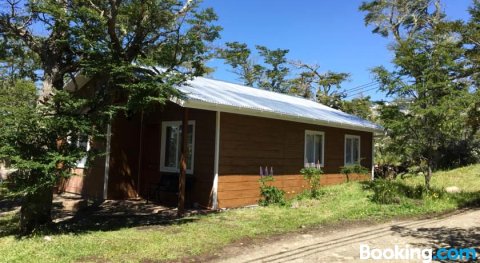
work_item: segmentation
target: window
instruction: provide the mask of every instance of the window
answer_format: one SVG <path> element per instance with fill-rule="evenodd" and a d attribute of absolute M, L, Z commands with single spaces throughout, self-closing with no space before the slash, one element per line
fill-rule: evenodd
<path fill-rule="evenodd" d="M 161 146 L 161 161 L 160 170 L 167 172 L 179 172 L 180 170 L 181 149 L 182 137 L 182 121 L 168 121 L 162 123 Z M 187 173 L 193 173 L 194 140 L 195 134 L 195 121 L 189 121 L 188 124 L 187 160 Z"/>
<path fill-rule="evenodd" d="M 349 135 L 345 135 L 345 165 L 349 165 L 358 164 L 360 163 L 360 136 Z"/>
<path fill-rule="evenodd" d="M 87 154 L 90 149 L 90 146 L 89 137 L 85 135 L 80 135 L 77 141 L 76 142 L 76 146 L 81 149 L 85 151 Z M 76 167 L 79 168 L 86 168 L 87 156 L 84 156 L 83 158 L 78 161 L 77 162 Z"/>
<path fill-rule="evenodd" d="M 317 131 L 308 131 L 308 129 L 305 133 L 305 139 L 304 160 L 305 158 L 304 165 L 306 167 L 312 167 L 318 164 L 323 167 L 324 163 L 324 133 Z"/>

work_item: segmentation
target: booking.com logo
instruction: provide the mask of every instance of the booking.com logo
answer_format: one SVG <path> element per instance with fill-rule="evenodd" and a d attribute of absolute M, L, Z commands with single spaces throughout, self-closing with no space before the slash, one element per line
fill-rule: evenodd
<path fill-rule="evenodd" d="M 417 248 L 407 245 L 403 247 L 396 245 L 392 248 L 385 248 L 381 249 L 377 248 L 372 248 L 367 244 L 360 244 L 360 259 L 384 260 L 421 260 L 425 263 L 429 263 L 433 260 L 465 261 L 473 261 L 477 259 L 477 252 L 475 248 L 440 248 L 435 251 L 431 248 Z"/>

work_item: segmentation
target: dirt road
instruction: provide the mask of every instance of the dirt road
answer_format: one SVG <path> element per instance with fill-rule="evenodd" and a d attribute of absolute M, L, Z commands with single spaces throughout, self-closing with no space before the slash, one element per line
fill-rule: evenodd
<path fill-rule="evenodd" d="M 392 248 L 396 245 L 403 247 L 435 248 L 448 247 L 477 247 L 477 256 L 480 256 L 480 209 L 468 209 L 444 216 L 428 219 L 393 221 L 379 225 L 338 227 L 338 229 L 316 230 L 301 234 L 292 234 L 273 240 L 254 245 L 240 244 L 227 248 L 214 262 L 230 263 L 245 262 L 369 262 L 370 260 L 360 260 L 360 244 L 367 245 L 371 248 Z M 422 262 L 422 260 L 376 260 L 374 262 Z"/>

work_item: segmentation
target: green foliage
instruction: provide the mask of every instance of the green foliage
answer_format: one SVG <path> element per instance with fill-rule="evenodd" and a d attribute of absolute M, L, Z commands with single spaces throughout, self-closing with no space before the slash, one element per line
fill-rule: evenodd
<path fill-rule="evenodd" d="M 423 199 L 428 197 L 439 198 L 443 198 L 445 194 L 444 190 L 440 190 L 432 189 L 428 190 L 424 187 L 420 185 L 413 186 L 407 185 L 404 181 L 394 180 L 378 179 L 368 183 L 366 187 L 368 189 L 373 190 L 373 195 L 369 198 L 374 202 L 382 204 L 398 204 L 406 201 L 406 199 Z"/>
<path fill-rule="evenodd" d="M 364 167 L 359 164 L 355 164 L 353 165 L 349 165 L 341 167 L 340 172 L 344 174 L 367 174 L 370 172 L 368 168 Z"/>
<path fill-rule="evenodd" d="M 322 194 L 320 190 L 320 177 L 323 172 L 321 168 L 311 167 L 305 167 L 300 170 L 300 172 L 306 180 L 308 180 L 310 188 L 309 190 L 311 199 L 312 198 L 319 198 Z"/>
<path fill-rule="evenodd" d="M 394 53 L 394 70 L 389 71 L 382 67 L 372 69 L 376 79 L 380 84 L 380 89 L 393 98 L 392 102 L 380 106 L 378 120 L 386 129 L 389 139 L 382 142 L 381 151 L 385 159 L 410 165 L 424 167 L 426 185 L 428 189 L 432 170 L 467 164 L 475 161 L 475 156 L 478 151 L 479 104 L 478 87 L 478 74 L 472 71 L 478 66 L 478 59 L 474 58 L 478 52 L 478 34 L 474 33 L 478 26 L 466 25 L 456 21 L 452 22 L 446 20 L 439 1 L 426 0 L 413 3 L 406 1 L 383 0 L 364 2 L 359 9 L 366 12 L 365 20 L 366 24 L 375 26 L 373 31 L 384 36 L 394 36 L 394 42 L 391 49 Z M 474 3 L 471 21 L 475 21 L 475 10 L 479 3 Z M 401 157 L 397 161 L 393 156 Z"/>
<path fill-rule="evenodd" d="M 307 198 L 295 202 L 295 209 L 288 206 L 271 206 L 265 207 L 232 209 L 217 213 L 208 213 L 204 215 L 193 215 L 183 220 L 176 218 L 166 222 L 164 217 L 154 217 L 146 222 L 148 226 L 132 227 L 136 222 L 120 217 L 113 217 L 103 223 L 93 219 L 90 214 L 81 220 L 66 225 L 58 232 L 50 233 L 53 242 L 46 242 L 43 236 L 26 239 L 15 238 L 15 224 L 18 224 L 18 218 L 3 214 L 0 218 L 0 247 L 3 262 L 53 262 L 111 261 L 116 262 L 128 261 L 133 262 L 153 260 L 172 261 L 189 261 L 192 257 L 215 251 L 222 247 L 246 238 L 264 237 L 277 235 L 305 229 L 334 226 L 340 222 L 383 222 L 393 219 L 424 216 L 446 212 L 463 207 L 480 199 L 480 164 L 450 171 L 435 173 L 432 179 L 432 185 L 435 189 L 457 184 L 464 192 L 453 195 L 446 194 L 441 198 L 434 198 L 433 194 L 423 200 L 406 198 L 399 204 L 379 204 L 370 200 L 372 191 L 362 188 L 363 183 L 355 182 L 323 187 L 324 193 L 319 200 Z M 422 184 L 422 177 L 410 177 L 403 181 L 407 186 L 414 187 Z M 107 226 L 107 231 L 98 231 L 98 224 Z M 64 232 L 66 227 L 74 229 L 75 234 Z M 199 229 L 208 234 L 199 234 Z M 132 253 L 132 251 L 142 251 L 142 253 Z M 84 233 L 80 229 L 89 229 Z M 103 215 L 103 211 L 98 212 Z"/>
<path fill-rule="evenodd" d="M 289 88 L 287 78 L 288 73 L 289 75 L 290 69 L 288 66 L 286 56 L 289 51 L 288 49 L 278 49 L 272 50 L 264 46 L 257 45 L 256 48 L 260 56 L 263 58 L 265 65 L 269 65 L 263 71 L 263 76 L 259 82 L 259 87 L 268 90 L 281 93 L 289 93 Z"/>
<path fill-rule="evenodd" d="M 349 101 L 348 100 L 344 100 L 341 105 L 341 110 L 347 113 L 369 120 L 374 120 L 372 110 L 373 102 L 371 101 L 369 96 L 365 97 L 359 98 L 355 98 Z"/>
<path fill-rule="evenodd" d="M 256 48 L 259 56 L 263 59 L 263 63 L 256 63 L 252 57 L 252 53 L 246 44 L 237 42 L 227 42 L 225 48 L 219 50 L 219 56 L 234 69 L 234 73 L 238 75 L 245 85 L 253 87 L 258 87 L 267 90 L 283 93 L 288 93 L 290 87 L 287 79 L 290 69 L 288 65 L 286 56 L 290 50 L 284 49 L 277 49 L 273 50 L 263 46 L 257 45 Z"/>
<path fill-rule="evenodd" d="M 349 165 L 341 167 L 340 172 L 341 173 L 345 174 L 348 183 L 350 181 L 350 177 L 348 177 L 352 174 L 368 174 L 369 172 L 369 170 L 359 164 L 352 164 L 354 165 Z"/>
<path fill-rule="evenodd" d="M 155 105 L 162 105 L 173 96 L 182 98 L 176 87 L 195 76 L 200 76 L 209 70 L 203 62 L 213 55 L 208 44 L 219 37 L 220 27 L 213 24 L 217 17 L 211 8 L 201 9 L 198 1 L 169 0 L 121 1 L 63 1 L 39 0 L 35 1 L 9 1 L 0 7 L 0 69 L 7 67 L 15 69 L 0 72 L 8 75 L 9 83 L 2 83 L 0 111 L 2 122 L 0 129 L 0 158 L 8 158 L 17 171 L 14 177 L 16 190 L 25 195 L 22 206 L 22 222 L 48 222 L 51 208 L 51 187 L 61 178 L 69 175 L 77 160 L 85 155 L 85 151 L 77 142 L 80 136 L 89 135 L 94 141 L 103 136 L 107 122 L 117 114 L 132 114 Z M 22 82 L 24 78 L 37 79 L 39 74 L 43 74 L 41 91 L 38 97 L 31 83 L 27 91 Z M 89 78 L 88 86 L 78 93 L 70 91 L 79 89 L 74 77 L 80 74 Z M 69 81 L 69 93 L 64 89 Z M 17 93 L 24 94 L 25 100 L 21 96 L 15 97 Z"/>
<path fill-rule="evenodd" d="M 300 61 L 292 62 L 292 63 L 296 68 L 300 70 L 297 77 L 294 77 L 291 81 L 292 88 L 291 92 L 306 98 L 314 99 L 319 102 L 327 106 L 337 109 L 342 109 L 342 101 L 347 95 L 346 93 L 340 91 L 342 83 L 348 80 L 351 74 L 345 73 L 339 73 L 330 71 L 324 72 L 320 72 L 320 66 L 315 64 L 307 64 Z"/>
<path fill-rule="evenodd" d="M 286 57 L 289 51 L 288 49 L 270 49 L 264 46 L 257 45 L 256 50 L 263 63 L 257 63 L 253 57 L 252 52 L 246 44 L 238 42 L 227 42 L 225 47 L 218 51 L 219 57 L 232 67 L 233 71 L 243 82 L 246 86 L 256 87 L 281 93 L 288 93 L 298 95 L 308 99 L 312 99 L 331 107 L 338 109 L 342 108 L 342 100 L 347 95 L 339 91 L 342 83 L 348 79 L 350 75 L 346 73 L 339 73 L 330 71 L 324 72 L 320 72 L 320 66 L 307 64 L 300 61 L 289 62 Z M 293 74 L 293 78 L 288 76 Z"/>
<path fill-rule="evenodd" d="M 364 1 L 359 8 L 360 11 L 367 12 L 364 19 L 366 25 L 371 25 L 375 28 L 371 31 L 384 37 L 392 35 L 397 40 L 413 37 L 424 26 L 435 18 L 441 10 L 440 7 L 439 1 L 429 0 L 403 1 L 391 0 L 377 0 L 373 1 Z M 434 6 L 435 10 L 430 10 L 432 6 Z M 433 1 L 436 4 L 432 5 Z"/>
<path fill-rule="evenodd" d="M 226 48 L 220 50 L 219 53 L 220 57 L 226 61 L 233 69 L 236 75 L 238 75 L 245 85 L 252 87 L 257 83 L 262 73 L 263 68 L 258 65 L 256 65 L 251 57 L 251 51 L 246 44 L 237 42 L 226 42 Z"/>
<path fill-rule="evenodd" d="M 270 182 L 273 182 L 274 180 L 273 176 L 267 175 L 268 176 L 263 176 L 259 179 L 260 185 L 260 194 L 262 198 L 259 201 L 259 205 L 263 206 L 276 205 L 280 205 L 282 206 L 286 204 L 285 193 L 286 192 L 270 184 Z"/>
<path fill-rule="evenodd" d="M 36 89 L 33 83 L 26 81 L 18 81 L 12 84 L 4 83 L 0 87 L 0 114 L 2 118 L 2 124 L 0 128 L 0 159 L 8 160 L 10 165 L 19 170 L 10 178 L 13 182 L 15 193 L 25 195 L 34 194 L 40 189 L 47 187 L 53 187 L 60 178 L 69 176 L 71 168 L 75 167 L 76 162 L 85 156 L 86 150 L 77 146 L 78 137 L 83 134 L 95 134 L 89 120 L 78 115 L 78 111 L 85 107 L 85 101 L 73 98 L 69 93 L 59 92 L 49 104 L 43 105 L 37 103 Z"/>

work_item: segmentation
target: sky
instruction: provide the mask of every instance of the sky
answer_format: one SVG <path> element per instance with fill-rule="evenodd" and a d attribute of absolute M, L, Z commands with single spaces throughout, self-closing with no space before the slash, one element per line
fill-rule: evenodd
<path fill-rule="evenodd" d="M 392 70 L 392 54 L 388 49 L 388 44 L 392 41 L 370 32 L 372 28 L 366 27 L 363 20 L 364 14 L 358 10 L 362 0 L 211 0 L 204 0 L 203 5 L 213 7 L 219 17 L 218 24 L 222 26 L 221 38 L 216 44 L 221 46 L 224 42 L 237 41 L 247 43 L 252 50 L 255 45 L 263 45 L 273 49 L 279 48 L 291 50 L 287 56 L 291 60 L 300 60 L 307 63 L 319 64 L 324 72 L 328 70 L 350 73 L 352 78 L 342 86 L 348 90 L 372 82 L 372 78 L 369 69 L 382 65 Z M 468 19 L 467 9 L 473 0 L 442 0 L 443 7 L 448 19 Z M 230 72 L 230 68 L 219 61 L 213 61 L 208 64 L 217 70 L 212 74 L 213 78 L 236 83 L 241 83 L 237 76 Z M 352 93 L 351 95 L 369 95 L 375 100 L 384 100 L 386 95 L 377 91 L 375 87 L 367 87 L 362 94 Z"/>

